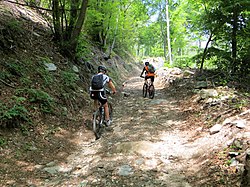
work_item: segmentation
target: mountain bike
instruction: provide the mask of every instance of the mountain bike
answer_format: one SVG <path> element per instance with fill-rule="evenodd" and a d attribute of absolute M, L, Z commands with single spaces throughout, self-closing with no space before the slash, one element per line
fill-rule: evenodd
<path fill-rule="evenodd" d="M 105 120 L 105 114 L 104 107 L 98 100 L 98 105 L 99 105 L 98 109 L 93 113 L 93 131 L 95 135 L 96 139 L 96 140 L 100 138 L 103 131 L 106 125 Z M 108 104 L 110 120 L 112 121 L 112 117 L 113 111 L 112 105 L 109 100 Z M 109 90 L 106 90 L 106 93 L 110 95 L 111 94 Z"/>
<path fill-rule="evenodd" d="M 153 84 L 152 83 L 150 78 L 148 79 L 144 82 L 143 89 L 143 96 L 144 98 L 147 97 L 147 92 L 149 97 L 151 99 L 153 99 L 155 94 L 155 89 Z M 141 78 L 146 78 L 143 76 L 141 76 Z"/>

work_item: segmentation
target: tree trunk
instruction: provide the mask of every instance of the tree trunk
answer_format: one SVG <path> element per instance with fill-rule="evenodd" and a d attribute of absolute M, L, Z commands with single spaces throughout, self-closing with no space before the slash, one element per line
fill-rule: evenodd
<path fill-rule="evenodd" d="M 78 0 L 72 0 L 71 5 L 70 15 L 69 24 L 66 30 L 65 37 L 66 39 L 70 39 L 70 37 L 72 34 L 74 27 L 76 23 L 77 17 L 77 7 L 78 9 L 77 3 L 78 5 Z"/>
<path fill-rule="evenodd" d="M 170 35 L 170 31 L 169 16 L 169 11 L 168 6 L 169 8 L 169 4 L 168 0 L 166 0 L 166 15 L 167 29 L 167 34 L 168 48 L 168 52 L 170 65 L 172 65 L 172 57 L 171 50 Z"/>
<path fill-rule="evenodd" d="M 109 48 L 108 55 L 109 59 L 112 51 L 113 51 L 115 44 L 118 27 L 119 21 L 119 13 L 116 19 L 116 26 L 113 40 L 111 46 Z"/>
<path fill-rule="evenodd" d="M 70 41 L 71 47 L 71 51 L 74 55 L 75 53 L 75 52 L 77 45 L 77 40 L 80 34 L 81 30 L 82 29 L 86 14 L 88 2 L 88 0 L 82 0 L 82 3 L 80 12 L 75 26 L 72 33 Z"/>
<path fill-rule="evenodd" d="M 203 70 L 204 63 L 207 52 L 208 46 L 212 39 L 212 33 L 211 33 L 204 49 L 204 50 L 202 58 L 202 61 L 200 67 L 200 72 L 204 71 Z"/>
<path fill-rule="evenodd" d="M 60 41 L 61 39 L 60 24 L 60 17 L 59 4 L 59 0 L 53 0 L 52 5 L 53 16 L 54 32 L 54 40 L 56 41 Z"/>

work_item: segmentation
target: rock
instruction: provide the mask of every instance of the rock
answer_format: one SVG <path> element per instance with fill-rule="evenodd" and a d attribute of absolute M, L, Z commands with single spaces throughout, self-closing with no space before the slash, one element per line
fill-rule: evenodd
<path fill-rule="evenodd" d="M 175 75 L 180 75 L 182 72 L 182 70 L 178 68 L 172 68 L 170 74 Z"/>
<path fill-rule="evenodd" d="M 47 167 L 43 169 L 45 171 L 51 174 L 55 174 L 58 173 L 59 169 L 60 169 L 59 166 L 55 166 L 51 167 Z"/>
<path fill-rule="evenodd" d="M 219 95 L 217 91 L 214 89 L 203 89 L 200 91 L 200 95 L 202 99 L 205 99 L 211 97 L 217 97 Z"/>
<path fill-rule="evenodd" d="M 75 73 L 79 73 L 79 70 L 77 66 L 73 65 L 73 67 L 72 68 Z"/>
<path fill-rule="evenodd" d="M 242 149 L 243 145 L 243 141 L 236 139 L 233 141 L 232 147 L 233 146 L 237 149 L 239 150 Z"/>
<path fill-rule="evenodd" d="M 242 129 L 246 127 L 246 125 L 244 120 L 236 120 L 231 123 L 237 125 L 235 126 L 241 129 Z"/>
<path fill-rule="evenodd" d="M 241 113 L 239 116 L 242 116 L 250 113 L 250 109 L 248 110 L 247 110 Z"/>
<path fill-rule="evenodd" d="M 118 173 L 120 176 L 127 176 L 133 174 L 133 170 L 131 166 L 127 165 L 124 165 L 120 167 Z"/>
<path fill-rule="evenodd" d="M 222 124 L 224 125 L 232 123 L 233 119 L 232 118 L 228 118 L 224 120 Z"/>
<path fill-rule="evenodd" d="M 49 71 L 56 71 L 57 69 L 56 65 L 52 63 L 44 63 L 47 68 L 45 68 Z"/>
<path fill-rule="evenodd" d="M 233 159 L 232 157 L 230 166 L 233 167 L 238 165 L 239 163 L 234 157 Z"/>
<path fill-rule="evenodd" d="M 130 95 L 130 93 L 124 92 L 122 92 L 123 96 L 125 97 L 129 97 Z"/>
<path fill-rule="evenodd" d="M 196 131 L 201 132 L 203 129 L 203 127 L 200 127 L 196 128 Z"/>
<path fill-rule="evenodd" d="M 221 124 L 216 124 L 211 128 L 210 129 L 210 135 L 212 135 L 219 132 L 221 130 L 222 126 Z"/>
<path fill-rule="evenodd" d="M 185 70 L 183 73 L 184 78 L 185 77 L 189 77 L 195 74 L 195 73 L 189 70 Z"/>
<path fill-rule="evenodd" d="M 239 152 L 230 152 L 227 154 L 231 157 L 235 157 L 239 155 Z"/>
<path fill-rule="evenodd" d="M 195 86 L 196 89 L 208 88 L 206 87 L 208 86 L 206 81 L 198 81 Z"/>

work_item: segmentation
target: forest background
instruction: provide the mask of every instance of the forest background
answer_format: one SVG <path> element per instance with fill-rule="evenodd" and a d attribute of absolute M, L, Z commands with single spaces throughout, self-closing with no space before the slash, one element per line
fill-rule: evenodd
<path fill-rule="evenodd" d="M 195 67 L 218 68 L 228 75 L 236 73 L 243 73 L 245 76 L 249 71 L 249 23 L 249 1 L 245 0 L 211 0 L 206 1 L 200 0 L 196 1 L 188 0 L 172 0 L 174 1 L 158 0 L 153 1 L 147 0 L 132 0 L 111 1 L 82 0 L 62 1 L 56 0 L 50 1 L 43 0 L 39 1 L 23 1 L 29 6 L 34 7 L 41 11 L 49 23 L 54 36 L 54 40 L 60 47 L 62 54 L 74 59 L 85 58 L 90 54 L 86 51 L 89 39 L 100 47 L 109 59 L 112 52 L 125 56 L 128 54 L 141 58 L 146 56 L 157 57 L 164 57 L 169 65 Z"/>

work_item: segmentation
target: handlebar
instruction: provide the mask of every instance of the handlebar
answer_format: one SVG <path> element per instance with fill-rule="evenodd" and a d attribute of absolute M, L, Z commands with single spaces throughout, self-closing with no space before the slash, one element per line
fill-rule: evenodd
<path fill-rule="evenodd" d="M 109 89 L 105 88 L 105 92 L 109 95 L 113 94 L 112 93 L 111 91 Z M 113 93 L 114 94 L 117 92 L 115 92 Z"/>

